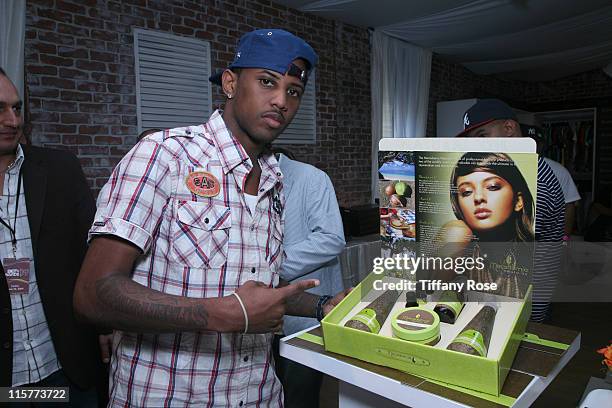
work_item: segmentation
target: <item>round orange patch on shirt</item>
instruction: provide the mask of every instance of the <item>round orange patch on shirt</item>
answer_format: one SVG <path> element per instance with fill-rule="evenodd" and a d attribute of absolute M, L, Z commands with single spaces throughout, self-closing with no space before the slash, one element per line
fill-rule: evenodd
<path fill-rule="evenodd" d="M 186 178 L 186 184 L 189 190 L 194 194 L 204 197 L 213 197 L 219 194 L 220 190 L 220 184 L 217 178 L 211 173 L 204 171 L 196 171 L 190 173 Z"/>

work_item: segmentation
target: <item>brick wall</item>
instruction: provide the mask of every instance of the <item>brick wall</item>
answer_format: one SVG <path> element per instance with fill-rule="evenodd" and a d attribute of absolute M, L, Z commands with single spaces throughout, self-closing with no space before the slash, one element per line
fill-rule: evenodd
<path fill-rule="evenodd" d="M 435 53 L 432 59 L 432 66 L 428 112 L 427 136 L 434 136 L 436 124 L 436 104 L 441 101 L 474 98 L 498 98 L 508 102 L 511 106 L 521 108 L 530 111 L 542 111 L 562 109 L 572 109 L 608 105 L 608 101 L 612 99 L 612 79 L 599 69 L 586 72 L 551 81 L 531 82 L 505 79 L 495 76 L 477 75 L 460 65 L 445 60 Z"/>
<path fill-rule="evenodd" d="M 432 57 L 432 62 L 426 136 L 431 137 L 436 136 L 436 106 L 438 102 L 461 99 L 478 98 L 499 98 L 509 103 L 513 106 L 518 107 L 525 105 L 525 83 L 518 81 L 500 79 L 492 76 L 477 75 L 461 65 L 447 61 L 435 54 Z"/>
<path fill-rule="evenodd" d="M 596 133 L 595 185 L 597 189 L 604 185 L 612 186 L 612 78 L 605 74 L 601 69 L 578 74 L 552 81 L 528 84 L 526 92 L 526 99 L 530 104 L 533 111 L 561 110 L 568 109 L 597 107 Z"/>
<path fill-rule="evenodd" d="M 477 75 L 460 65 L 447 61 L 435 54 L 432 59 L 432 66 L 428 112 L 428 122 L 426 136 L 436 136 L 436 102 L 459 99 L 492 97 L 504 100 L 512 106 L 535 112 L 597 107 L 598 108 L 595 175 L 596 184 L 610 184 L 612 179 L 612 79 L 599 69 L 573 75 L 551 81 L 531 82 L 504 79 L 493 76 Z"/>
<path fill-rule="evenodd" d="M 32 126 L 32 140 L 34 144 L 71 150 L 80 157 L 86 175 L 96 193 L 105 182 L 114 166 L 136 141 L 137 128 L 132 28 L 142 27 L 210 41 L 213 70 L 222 69 L 232 60 L 235 45 L 242 34 L 253 29 L 273 26 L 291 31 L 307 40 L 319 52 L 320 60 L 317 76 L 317 143 L 313 145 L 290 146 L 299 158 L 326 171 L 334 183 L 340 204 L 348 206 L 369 202 L 370 140 L 371 129 L 370 120 L 369 44 L 367 30 L 305 14 L 265 0 L 211 1 L 169 0 L 124 0 L 120 1 L 92 0 L 27 0 L 25 57 L 29 104 Z M 222 97 L 216 88 L 212 104 L 221 105 Z"/>
<path fill-rule="evenodd" d="M 544 107 L 548 105 L 561 107 L 566 106 L 578 107 L 589 106 L 596 106 L 592 103 L 598 104 L 597 100 L 612 99 L 612 78 L 608 76 L 600 69 L 590 71 L 551 81 L 547 81 L 527 84 L 525 90 L 525 100 L 530 104 L 536 108 L 539 106 Z"/>

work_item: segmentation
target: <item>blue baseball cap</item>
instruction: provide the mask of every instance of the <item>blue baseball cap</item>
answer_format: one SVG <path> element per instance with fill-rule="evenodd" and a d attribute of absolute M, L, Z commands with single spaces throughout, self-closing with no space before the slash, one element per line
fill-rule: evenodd
<path fill-rule="evenodd" d="M 239 68 L 257 68 L 268 69 L 284 75 L 289 71 L 306 84 L 310 72 L 317 64 L 318 56 L 311 46 L 302 39 L 285 30 L 277 29 L 259 29 L 243 35 L 239 41 L 234 60 L 226 69 Z M 291 62 L 299 58 L 305 60 L 308 64 L 306 70 L 301 70 Z M 223 70 L 209 77 L 210 82 L 218 85 L 222 84 L 221 78 Z"/>

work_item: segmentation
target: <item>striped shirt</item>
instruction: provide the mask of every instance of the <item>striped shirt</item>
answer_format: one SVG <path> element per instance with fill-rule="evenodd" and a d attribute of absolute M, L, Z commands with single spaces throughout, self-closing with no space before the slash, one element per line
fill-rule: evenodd
<path fill-rule="evenodd" d="M 12 385 L 15 386 L 37 382 L 47 377 L 61 368 L 53 344 L 41 301 L 37 283 L 34 262 L 30 262 L 29 275 L 29 292 L 25 294 L 11 294 L 12 317 L 13 327 L 13 356 Z M 0 199 L 0 218 L 14 229 L 17 242 L 16 253 L 13 253 L 12 234 L 6 226 L 0 224 L 0 257 L 5 265 L 5 258 L 27 258 L 33 261 L 33 251 L 26 206 L 24 188 L 22 179 L 19 196 L 18 213 L 15 220 L 15 211 L 20 170 L 24 160 L 23 149 L 18 145 L 16 155 L 16 160 L 6 173 L 4 177 L 3 193 Z"/>
<path fill-rule="evenodd" d="M 285 255 L 280 276 L 285 280 L 292 282 L 308 279 L 319 279 L 320 285 L 307 291 L 319 295 L 335 295 L 343 289 L 342 271 L 338 255 L 342 253 L 345 243 L 342 221 L 333 185 L 327 174 L 311 165 L 290 159 L 280 154 L 279 163 L 284 177 L 283 186 L 286 201 L 285 214 L 285 225 L 283 241 Z M 293 316 L 284 316 L 283 331 L 287 335 L 318 324 L 317 319 Z"/>
<path fill-rule="evenodd" d="M 536 218 L 535 230 L 536 246 L 534 254 L 533 292 L 532 321 L 544 321 L 554 291 L 561 263 L 561 243 L 564 232 L 565 202 L 562 188 L 554 173 L 541 155 L 538 160 L 537 187 Z"/>
<path fill-rule="evenodd" d="M 282 175 L 274 155 L 262 155 L 258 161 L 262 171 L 255 212 L 249 211 L 243 191 L 252 163 L 243 148 L 226 127 L 222 116 L 217 110 L 205 125 L 167 130 L 144 137 L 118 164 L 98 197 L 98 209 L 90 235 L 111 234 L 127 240 L 140 248 L 144 254 L 135 262 L 132 280 L 162 293 L 197 298 L 226 297 L 249 279 L 276 286 L 282 257 Z M 159 334 L 125 332 L 115 332 L 111 371 L 110 406 L 179 406 L 194 405 L 204 407 L 282 406 L 282 390 L 271 361 L 272 334 L 249 334 L 206 332 L 190 332 Z M 187 186 L 191 172 L 208 171 L 221 185 L 219 193 L 212 197 L 196 195 Z"/>

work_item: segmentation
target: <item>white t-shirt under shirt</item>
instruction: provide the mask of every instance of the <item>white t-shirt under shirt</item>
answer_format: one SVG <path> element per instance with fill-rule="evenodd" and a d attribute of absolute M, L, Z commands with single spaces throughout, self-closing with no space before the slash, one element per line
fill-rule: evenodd
<path fill-rule="evenodd" d="M 581 197 L 571 176 L 568 170 L 564 166 L 557 162 L 553 160 L 548 158 L 543 158 L 546 162 L 552 169 L 560 184 L 563 191 L 564 199 L 566 204 L 578 201 Z"/>

